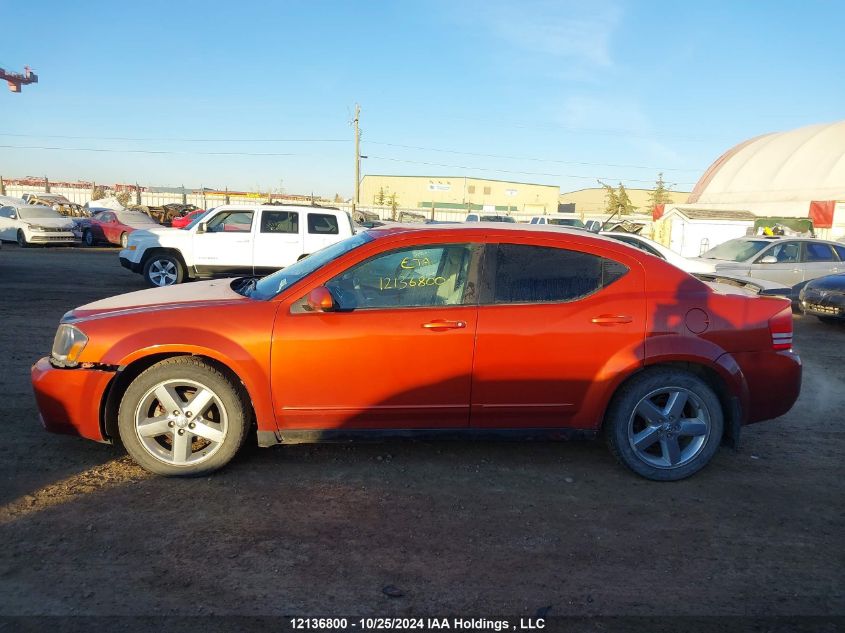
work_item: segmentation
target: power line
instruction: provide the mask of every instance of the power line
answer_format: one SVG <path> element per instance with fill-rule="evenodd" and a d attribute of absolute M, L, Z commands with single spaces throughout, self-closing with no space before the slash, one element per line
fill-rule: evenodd
<path fill-rule="evenodd" d="M 94 136 L 57 135 L 39 134 L 29 134 L 0 132 L 0 136 L 27 138 L 50 138 L 72 140 L 97 140 L 143 142 L 151 141 L 168 142 L 195 142 L 199 143 L 216 142 L 234 142 L 267 143 L 297 142 L 306 143 L 349 143 L 349 139 L 289 139 L 245 138 L 185 138 L 163 137 L 128 137 Z"/>
<path fill-rule="evenodd" d="M 597 163 L 590 162 L 570 161 L 532 157 L 494 154 L 462 151 L 456 150 L 426 147 L 399 144 L 373 141 L 367 141 L 372 144 L 383 146 L 454 154 L 459 155 L 496 158 L 511 160 L 518 160 L 573 165 L 624 168 L 641 169 L 645 169 L 668 172 L 670 171 L 681 172 L 694 172 L 698 173 L 704 171 L 701 168 L 689 169 L 623 164 Z"/>
<path fill-rule="evenodd" d="M 305 154 L 289 153 L 232 152 L 203 152 L 156 150 L 120 149 L 73 147 L 0 145 L 0 148 L 41 150 L 52 151 L 72 151 L 106 153 L 122 153 L 143 154 L 166 155 L 221 155 L 270 157 L 293 156 L 306 156 Z"/>
<path fill-rule="evenodd" d="M 523 171 L 460 165 L 455 165 L 402 159 L 369 155 L 369 159 L 385 160 L 385 161 L 432 166 L 456 169 L 502 173 L 537 176 L 565 178 L 572 178 L 590 180 L 602 180 L 646 183 L 653 184 L 653 180 L 648 180 L 624 178 L 593 176 Z M 692 185 L 697 184 L 694 182 L 679 182 L 675 185 Z"/>

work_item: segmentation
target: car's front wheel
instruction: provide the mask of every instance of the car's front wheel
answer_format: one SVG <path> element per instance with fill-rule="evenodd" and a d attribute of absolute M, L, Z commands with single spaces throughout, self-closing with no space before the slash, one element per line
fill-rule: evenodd
<path fill-rule="evenodd" d="M 619 390 L 613 399 L 606 415 L 604 430 L 610 450 L 624 465 L 645 478 L 661 481 L 674 481 L 688 477 L 703 468 L 714 456 L 720 444 L 723 428 L 723 413 L 719 398 L 708 384 L 696 375 L 681 370 L 654 369 L 635 376 Z"/>
<path fill-rule="evenodd" d="M 86 229 L 83 234 L 82 239 L 85 246 L 89 247 L 93 247 L 95 244 L 95 239 L 93 233 L 90 229 Z"/>
<path fill-rule="evenodd" d="M 178 258 L 172 255 L 166 254 L 158 254 L 149 258 L 144 267 L 144 276 L 148 284 L 154 287 L 162 287 L 177 284 L 183 281 L 185 274 L 184 268 Z"/>
<path fill-rule="evenodd" d="M 120 238 L 120 244 L 121 248 L 126 249 L 128 245 L 128 234 L 124 232 L 125 233 L 121 233 Z"/>
<path fill-rule="evenodd" d="M 118 427 L 121 441 L 129 454 L 140 466 L 154 473 L 167 476 L 197 476 L 209 473 L 226 465 L 234 456 L 244 442 L 250 420 L 246 403 L 233 382 L 217 369 L 197 358 L 182 356 L 165 360 L 144 371 L 131 383 L 124 394 L 119 408 Z"/>
<path fill-rule="evenodd" d="M 27 241 L 26 236 L 23 230 L 19 229 L 16 235 L 16 241 L 19 247 L 23 248 L 27 248 L 29 246 L 29 242 Z"/>

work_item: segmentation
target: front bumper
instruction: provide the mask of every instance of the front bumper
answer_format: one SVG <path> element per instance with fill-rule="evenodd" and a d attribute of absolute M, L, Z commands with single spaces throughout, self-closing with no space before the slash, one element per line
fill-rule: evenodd
<path fill-rule="evenodd" d="M 119 257 L 120 264 L 125 268 L 135 273 L 141 273 L 143 268 L 140 262 L 134 262 L 124 257 Z"/>
<path fill-rule="evenodd" d="M 100 421 L 103 398 L 115 373 L 111 371 L 78 368 L 68 369 L 55 368 L 50 363 L 49 358 L 45 357 L 39 360 L 31 369 L 31 378 L 36 401 L 44 428 L 50 432 L 75 435 L 101 442 L 109 441 L 103 434 Z"/>
<path fill-rule="evenodd" d="M 811 289 L 812 290 L 803 289 L 800 295 L 800 307 L 805 314 L 816 316 L 845 319 L 845 294 L 838 292 L 822 292 Z"/>
<path fill-rule="evenodd" d="M 27 235 L 27 241 L 30 243 L 78 243 L 79 239 L 73 233 L 67 232 L 69 233 L 31 233 Z"/>

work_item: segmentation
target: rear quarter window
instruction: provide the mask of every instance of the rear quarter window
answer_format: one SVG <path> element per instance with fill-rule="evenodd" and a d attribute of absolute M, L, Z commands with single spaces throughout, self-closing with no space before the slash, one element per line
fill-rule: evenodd
<path fill-rule="evenodd" d="M 626 266 L 617 261 L 588 253 L 566 249 L 528 245 L 500 244 L 496 250 L 495 259 L 494 304 L 571 302 L 588 296 L 610 285 L 629 272 Z"/>

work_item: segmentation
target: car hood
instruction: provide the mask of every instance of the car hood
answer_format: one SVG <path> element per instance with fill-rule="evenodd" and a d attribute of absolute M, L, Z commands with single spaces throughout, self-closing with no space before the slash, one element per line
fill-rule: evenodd
<path fill-rule="evenodd" d="M 845 292 L 845 273 L 842 273 L 818 278 L 807 283 L 805 287 L 809 289 L 831 291 Z"/>
<path fill-rule="evenodd" d="M 72 321 L 109 316 L 166 310 L 229 302 L 250 301 L 232 289 L 232 279 L 219 279 L 209 281 L 197 282 L 144 290 L 128 293 L 107 298 L 78 307 L 66 315 L 63 321 Z"/>
<path fill-rule="evenodd" d="M 31 219 L 23 219 L 20 221 L 30 226 L 40 226 L 52 228 L 65 228 L 69 230 L 73 227 L 73 221 L 63 218 L 35 218 Z"/>

